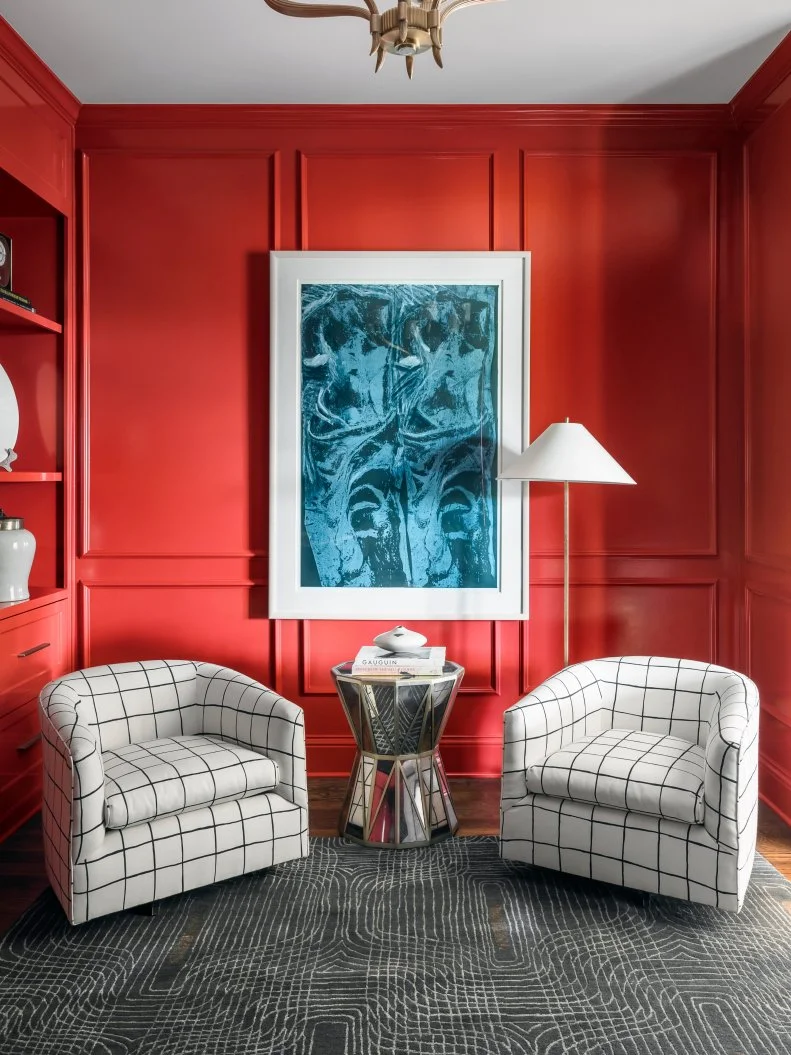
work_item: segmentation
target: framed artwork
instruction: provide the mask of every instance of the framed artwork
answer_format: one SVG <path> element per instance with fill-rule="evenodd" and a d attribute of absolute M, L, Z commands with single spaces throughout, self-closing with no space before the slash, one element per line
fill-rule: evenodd
<path fill-rule="evenodd" d="M 416 253 L 275 252 L 271 254 L 271 427 L 269 608 L 271 618 L 358 619 L 507 619 L 527 616 L 527 515 L 520 482 L 498 480 L 499 466 L 521 453 L 527 441 L 530 256 L 523 253 Z"/>

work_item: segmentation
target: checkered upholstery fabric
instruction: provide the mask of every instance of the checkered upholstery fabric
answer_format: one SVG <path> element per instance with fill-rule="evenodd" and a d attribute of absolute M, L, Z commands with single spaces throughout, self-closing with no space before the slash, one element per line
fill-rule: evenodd
<path fill-rule="evenodd" d="M 505 712 L 503 775 L 501 803 L 501 852 L 503 857 L 738 911 L 745 897 L 754 855 L 757 825 L 758 691 L 750 678 L 723 667 L 692 661 L 658 657 L 615 657 L 574 665 L 553 676 Z M 615 729 L 676 738 L 698 747 L 703 755 L 703 813 L 696 812 L 694 822 L 636 809 L 634 800 L 627 798 L 620 807 L 576 800 L 564 794 L 544 793 L 527 777 L 532 767 L 541 767 L 547 757 L 584 739 L 593 743 L 599 734 Z"/>
<path fill-rule="evenodd" d="M 196 677 L 199 664 L 188 661 L 148 661 L 96 667 L 67 674 L 56 683 L 73 692 L 71 696 L 77 720 L 82 727 L 95 732 L 102 751 L 164 737 L 189 735 L 201 732 L 201 719 L 196 702 Z"/>
<path fill-rule="evenodd" d="M 676 737 L 632 730 L 609 729 L 573 742 L 534 764 L 527 771 L 526 780 L 528 792 L 628 810 L 691 823 L 702 824 L 704 816 L 704 754 L 701 747 Z"/>
<path fill-rule="evenodd" d="M 246 748 L 211 737 L 192 736 L 165 738 L 117 748 L 102 755 L 105 778 L 105 827 L 119 829 L 134 824 L 237 798 L 246 798 L 262 791 L 274 789 L 278 782 L 278 767 L 274 761 Z"/>
<path fill-rule="evenodd" d="M 305 765 L 304 714 L 299 707 L 244 675 L 215 665 L 183 661 L 148 661 L 90 668 L 51 682 L 41 691 L 40 708 L 43 735 L 44 799 L 42 810 L 46 866 L 49 879 L 71 923 L 80 922 L 308 854 L 307 787 Z M 255 752 L 276 766 L 275 789 L 113 829 L 106 827 L 105 753 L 148 741 L 200 735 Z"/>

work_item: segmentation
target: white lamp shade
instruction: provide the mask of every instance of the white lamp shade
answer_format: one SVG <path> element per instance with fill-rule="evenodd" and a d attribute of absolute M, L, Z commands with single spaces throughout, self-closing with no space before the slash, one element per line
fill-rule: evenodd
<path fill-rule="evenodd" d="M 512 480 L 605 483 L 618 484 L 635 484 L 635 480 L 623 469 L 582 424 L 570 422 L 552 424 L 530 444 L 524 453 L 499 474 L 499 479 Z"/>

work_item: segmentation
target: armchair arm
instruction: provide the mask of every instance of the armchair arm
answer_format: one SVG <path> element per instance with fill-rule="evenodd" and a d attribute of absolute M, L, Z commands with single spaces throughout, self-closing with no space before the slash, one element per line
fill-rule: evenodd
<path fill-rule="evenodd" d="M 76 863 L 89 859 L 100 847 L 105 836 L 104 815 L 104 775 L 101 749 L 96 732 L 80 722 L 76 707 L 79 702 L 78 694 L 66 684 L 56 681 L 45 686 L 40 695 L 40 711 L 44 755 L 43 790 L 44 832 L 54 846 L 60 861 Z"/>
<path fill-rule="evenodd" d="M 527 793 L 525 774 L 527 769 L 533 764 L 577 738 L 600 731 L 602 700 L 602 691 L 593 667 L 588 664 L 577 664 L 566 668 L 543 683 L 504 713 L 504 746 L 502 801 L 523 798 Z"/>
<path fill-rule="evenodd" d="M 721 844 L 738 851 L 744 848 L 750 853 L 757 823 L 758 789 L 757 784 L 758 754 L 759 697 L 755 684 L 743 675 L 729 674 L 718 693 L 719 700 L 710 720 L 710 728 L 705 750 L 704 805 L 704 825 L 708 833 Z"/>
<path fill-rule="evenodd" d="M 282 797 L 302 807 L 307 808 L 307 791 L 304 713 L 300 707 L 250 678 L 228 668 L 202 662 L 197 669 L 196 702 L 202 714 L 202 730 L 207 735 L 215 735 L 264 754 L 279 764 L 280 781 L 276 790 Z"/>

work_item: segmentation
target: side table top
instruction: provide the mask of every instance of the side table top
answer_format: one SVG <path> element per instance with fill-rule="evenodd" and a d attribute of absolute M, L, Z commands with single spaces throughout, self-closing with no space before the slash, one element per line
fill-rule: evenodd
<path fill-rule="evenodd" d="M 452 662 L 445 662 L 442 674 L 434 675 L 414 675 L 398 673 L 378 673 L 352 674 L 353 661 L 349 660 L 337 665 L 332 668 L 333 677 L 340 677 L 346 680 L 358 681 L 362 683 L 382 684 L 392 682 L 429 682 L 445 678 L 462 678 L 465 669 L 460 665 Z"/>

